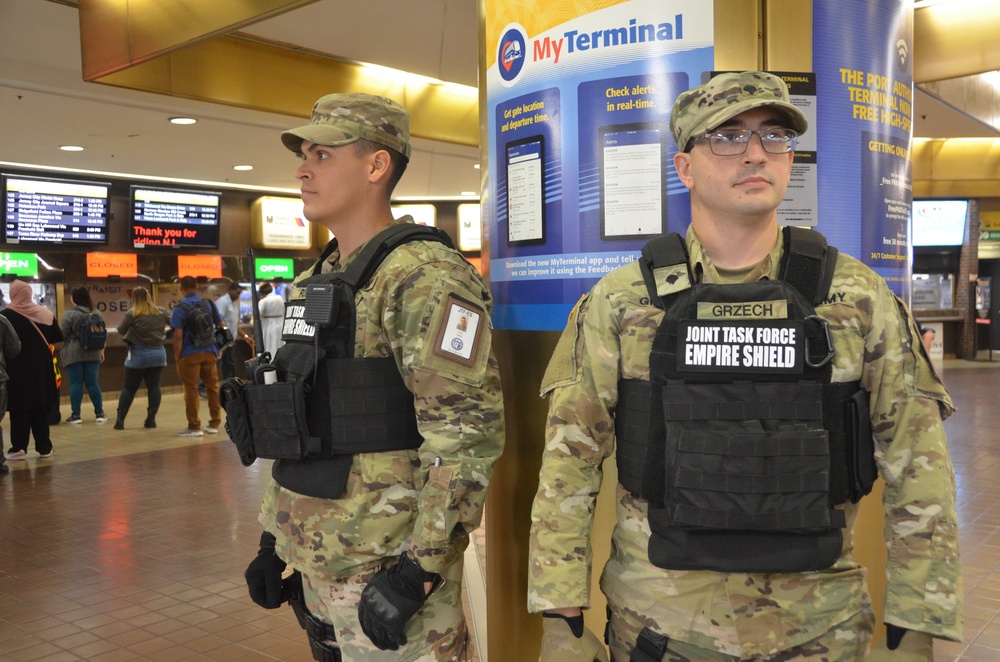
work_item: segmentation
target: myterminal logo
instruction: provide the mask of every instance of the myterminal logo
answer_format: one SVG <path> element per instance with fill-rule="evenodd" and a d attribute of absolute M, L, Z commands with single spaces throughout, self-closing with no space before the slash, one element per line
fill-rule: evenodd
<path fill-rule="evenodd" d="M 526 49 L 526 35 L 524 30 L 520 25 L 511 24 L 503 34 L 499 42 L 497 57 L 499 74 L 505 82 L 512 82 L 518 77 L 524 65 Z"/>

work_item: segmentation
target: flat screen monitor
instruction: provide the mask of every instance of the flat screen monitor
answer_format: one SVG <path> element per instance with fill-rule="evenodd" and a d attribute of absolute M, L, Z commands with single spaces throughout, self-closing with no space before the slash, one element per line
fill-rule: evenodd
<path fill-rule="evenodd" d="M 130 217 L 130 236 L 133 247 L 202 248 L 217 249 L 219 244 L 221 193 L 191 189 L 176 189 L 142 185 L 132 185 L 130 189 L 131 212 Z"/>
<path fill-rule="evenodd" d="M 110 216 L 110 183 L 104 182 L 4 174 L 0 177 L 3 189 L 4 241 L 8 244 L 107 245 Z"/>
<path fill-rule="evenodd" d="M 967 221 L 968 200 L 925 200 L 913 200 L 912 211 L 912 246 L 960 246 L 964 244 Z"/>

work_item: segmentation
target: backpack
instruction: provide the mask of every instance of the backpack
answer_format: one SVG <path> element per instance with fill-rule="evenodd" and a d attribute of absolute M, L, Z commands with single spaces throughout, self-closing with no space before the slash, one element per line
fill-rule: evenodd
<path fill-rule="evenodd" d="M 105 322 L 96 310 L 90 308 L 90 312 L 84 312 L 82 318 L 77 324 L 75 330 L 75 334 L 82 349 L 86 351 L 95 351 L 104 349 L 106 344 L 107 336 L 107 331 Z"/>
<path fill-rule="evenodd" d="M 187 303 L 182 302 L 177 305 L 188 313 L 184 321 L 184 332 L 189 335 L 192 346 L 199 349 L 216 348 L 216 338 L 215 334 L 216 328 L 214 317 L 209 306 L 212 305 L 207 300 L 201 299 L 202 305 L 195 307 Z"/>

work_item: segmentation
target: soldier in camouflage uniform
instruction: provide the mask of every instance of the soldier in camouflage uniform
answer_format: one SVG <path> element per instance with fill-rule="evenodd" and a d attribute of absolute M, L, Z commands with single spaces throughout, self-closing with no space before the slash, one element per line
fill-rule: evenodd
<path fill-rule="evenodd" d="M 910 313 L 879 276 L 851 256 L 839 255 L 827 298 L 815 310 L 829 323 L 834 351 L 832 382 L 859 381 L 870 394 L 870 413 L 878 471 L 884 479 L 885 539 L 888 550 L 888 582 L 884 620 L 890 632 L 868 659 L 931 660 L 931 637 L 960 641 L 962 634 L 962 593 L 953 471 L 941 419 L 953 413 L 952 401 L 930 365 Z M 875 623 L 862 569 L 852 554 L 857 504 L 837 505 L 847 516 L 840 555 L 831 567 L 817 571 L 772 574 L 663 569 L 651 563 L 648 552 L 651 535 L 648 502 L 619 485 L 611 555 L 600 579 L 610 610 L 609 644 L 613 660 L 660 659 L 660 651 L 644 656 L 634 649 L 643 627 L 667 639 L 663 660 L 856 660 L 866 657 Z M 653 306 L 637 262 L 608 273 L 575 307 L 542 382 L 542 394 L 550 400 L 544 455 L 532 515 L 528 609 L 545 612 L 542 660 L 550 662 L 603 660 L 603 647 L 577 616 L 589 605 L 590 537 L 595 500 L 601 484 L 601 463 L 616 451 L 615 418 L 620 379 L 650 380 L 650 349 L 664 312 Z M 743 283 L 776 278 L 783 249 L 775 211 L 788 186 L 794 138 L 786 153 L 772 127 L 806 131 L 806 119 L 790 104 L 784 81 L 764 72 L 719 75 L 704 85 L 679 95 L 671 116 L 671 129 L 680 150 L 674 167 L 691 195 L 691 222 L 686 238 L 691 274 L 703 283 Z M 668 273 L 654 274 L 660 296 L 688 286 L 687 273 Z"/>
<path fill-rule="evenodd" d="M 264 496 L 260 520 L 265 529 L 261 552 L 246 573 L 252 597 L 266 607 L 281 605 L 273 573 L 287 564 L 301 573 L 306 608 L 320 621 L 333 626 L 321 633 L 320 649 L 311 641 L 317 660 L 467 660 L 471 652 L 461 599 L 463 553 L 481 518 L 488 483 L 504 442 L 502 396 L 498 367 L 491 351 L 490 292 L 481 277 L 457 251 L 435 241 L 415 240 L 395 248 L 356 296 L 355 358 L 393 357 L 407 389 L 413 394 L 418 430 L 423 439 L 419 449 L 354 454 L 344 492 L 337 499 L 316 498 L 297 493 L 272 480 Z M 323 273 L 344 270 L 372 237 L 389 224 L 413 224 L 412 217 L 393 220 L 389 197 L 410 156 L 408 112 L 393 101 L 365 94 L 334 94 L 321 98 L 313 107 L 311 124 L 282 133 L 283 143 L 304 160 L 298 171 L 306 218 L 331 229 L 339 245 L 320 266 Z M 474 344 L 465 356 L 434 341 L 444 327 L 454 324 L 457 299 L 472 316 L 460 324 Z M 293 283 L 288 307 L 304 300 L 305 290 Z M 298 322 L 286 314 L 285 335 L 294 334 Z"/>

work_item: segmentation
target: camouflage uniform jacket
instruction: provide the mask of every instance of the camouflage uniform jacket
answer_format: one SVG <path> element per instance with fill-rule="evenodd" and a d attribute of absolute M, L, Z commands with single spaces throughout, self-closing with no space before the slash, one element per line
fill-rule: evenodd
<path fill-rule="evenodd" d="M 277 539 L 276 553 L 290 565 L 311 576 L 345 577 L 363 572 L 386 558 L 410 551 L 426 571 L 437 572 L 465 550 L 469 533 L 479 525 L 488 483 L 504 442 L 502 395 L 498 367 L 491 351 L 490 293 L 486 284 L 460 254 L 438 242 L 414 241 L 395 248 L 356 296 L 357 322 L 355 357 L 394 357 L 408 389 L 414 394 L 418 427 L 425 441 L 419 449 L 354 455 L 344 495 L 332 500 L 304 496 L 280 487 L 273 479 L 266 490 L 259 520 Z M 479 343 L 465 364 L 435 352 L 437 334 L 452 307 L 447 300 L 453 294 L 481 311 L 477 328 Z M 322 267 L 324 273 L 341 270 L 364 246 L 342 261 L 336 250 Z M 304 290 L 293 286 L 290 300 L 304 297 Z M 309 276 L 311 269 L 295 280 Z"/>
<path fill-rule="evenodd" d="M 840 254 L 828 298 L 816 310 L 830 325 L 835 351 L 832 379 L 837 382 L 859 381 L 872 393 L 870 410 L 879 471 L 887 483 L 883 504 L 888 515 L 884 532 L 889 552 L 885 622 L 955 640 L 962 636 L 962 597 L 955 504 L 955 482 L 941 419 L 954 411 L 950 398 L 923 353 L 912 317 L 882 279 L 854 258 Z M 614 418 L 619 378 L 649 380 L 649 348 L 664 313 L 650 304 L 637 262 L 608 274 L 576 305 L 543 379 L 542 393 L 550 398 L 544 455 L 532 515 L 529 554 L 529 610 L 589 605 L 591 552 L 589 543 L 595 499 L 601 485 L 601 462 L 615 451 Z M 809 641 L 867 607 L 865 572 L 853 558 L 853 531 L 859 506 L 845 504 L 847 524 L 842 554 L 832 567 L 818 572 L 779 574 L 750 574 L 665 570 L 652 565 L 646 553 L 650 534 L 646 502 L 618 486 L 612 551 L 600 584 L 610 603 L 633 611 L 647 625 L 669 637 L 734 656 L 767 655 Z M 692 272 L 704 282 L 724 282 L 690 229 L 687 240 Z M 741 280 L 776 278 L 782 249 L 780 240 L 770 255 Z M 658 274 L 657 285 L 664 289 L 669 281 Z"/>

